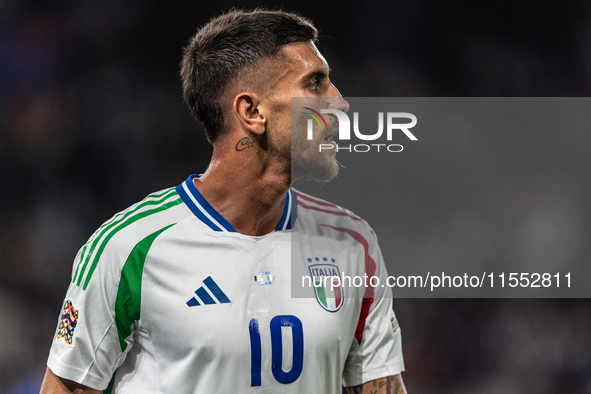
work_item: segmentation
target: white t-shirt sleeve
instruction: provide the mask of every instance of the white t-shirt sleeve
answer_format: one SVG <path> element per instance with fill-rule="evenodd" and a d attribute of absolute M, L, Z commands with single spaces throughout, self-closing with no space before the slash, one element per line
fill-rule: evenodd
<path fill-rule="evenodd" d="M 152 244 L 159 234 L 172 226 L 185 216 L 187 211 L 178 204 L 183 200 L 171 189 L 162 193 L 160 201 L 151 196 L 117 215 L 100 227 L 80 251 L 74 261 L 72 278 L 59 318 L 47 365 L 57 376 L 74 381 L 97 390 L 105 390 L 112 378 L 114 373 L 122 364 L 133 345 L 141 312 L 141 295 L 144 264 Z"/>
<path fill-rule="evenodd" d="M 121 305 L 122 294 L 118 295 L 119 289 L 119 278 L 115 279 L 107 276 L 98 268 L 94 273 L 85 291 L 82 282 L 79 286 L 76 282 L 70 283 L 59 317 L 57 330 L 54 335 L 48 361 L 48 366 L 55 375 L 68 379 L 97 390 L 104 390 L 108 385 L 115 371 L 122 363 L 133 342 L 133 335 L 121 339 L 125 342 L 126 351 L 122 351 L 122 346 L 116 324 L 116 305 Z M 106 264 L 112 256 L 107 253 L 101 259 L 101 264 Z M 79 259 L 78 255 L 73 266 L 75 270 Z"/>
<path fill-rule="evenodd" d="M 370 253 L 375 264 L 375 275 L 380 279 L 380 285 L 375 290 L 373 299 L 363 299 L 363 305 L 370 303 L 368 311 L 364 312 L 364 308 L 362 307 L 359 324 L 363 324 L 360 341 L 358 334 L 354 338 L 348 355 L 343 373 L 343 382 L 346 387 L 356 386 L 377 379 L 398 374 L 404 371 L 404 365 L 401 342 L 401 332 L 392 305 L 391 290 L 386 286 L 382 288 L 381 284 L 385 284 L 388 276 L 383 260 L 381 251 L 378 246 L 376 237 L 372 235 L 370 245 Z"/>

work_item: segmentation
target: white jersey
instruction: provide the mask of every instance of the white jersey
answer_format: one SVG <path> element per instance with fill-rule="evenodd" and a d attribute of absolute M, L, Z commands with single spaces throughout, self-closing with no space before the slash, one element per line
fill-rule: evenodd
<path fill-rule="evenodd" d="M 350 289 L 315 287 L 306 288 L 307 298 L 292 298 L 292 272 L 308 272 L 315 277 L 344 272 L 348 275 L 375 274 L 385 282 L 386 273 L 375 235 L 368 225 L 349 211 L 291 189 L 287 193 L 284 214 L 275 231 L 263 236 L 247 236 L 236 232 L 228 222 L 205 201 L 193 183 L 194 174 L 180 185 L 151 195 L 104 223 L 80 250 L 75 260 L 72 282 L 67 292 L 48 360 L 48 367 L 57 375 L 95 389 L 118 393 L 340 393 L 342 385 L 352 386 L 399 373 L 404 369 L 400 333 L 392 308 L 392 299 L 373 294 L 373 289 L 360 289 L 358 294 L 343 294 Z"/>

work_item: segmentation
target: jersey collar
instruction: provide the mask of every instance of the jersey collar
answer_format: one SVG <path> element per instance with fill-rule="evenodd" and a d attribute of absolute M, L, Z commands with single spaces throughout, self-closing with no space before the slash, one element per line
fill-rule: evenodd
<path fill-rule="evenodd" d="M 215 210 L 205 199 L 194 185 L 194 178 L 200 177 L 200 175 L 192 174 L 185 181 L 176 187 L 176 190 L 181 197 L 183 201 L 193 213 L 197 217 L 214 231 L 227 232 L 236 232 L 232 225 Z M 290 188 L 286 195 L 284 212 L 282 217 L 274 231 L 279 231 L 292 229 L 297 216 L 297 198 L 295 192 Z"/>

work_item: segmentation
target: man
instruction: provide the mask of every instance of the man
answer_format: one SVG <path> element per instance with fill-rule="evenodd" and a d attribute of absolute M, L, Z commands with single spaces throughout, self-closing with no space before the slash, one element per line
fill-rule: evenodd
<path fill-rule="evenodd" d="M 314 45 L 318 33 L 311 23 L 291 13 L 257 10 L 252 12 L 232 11 L 210 21 L 192 38 L 184 53 L 181 72 L 185 99 L 197 119 L 202 123 L 214 148 L 210 166 L 202 176 L 191 176 L 179 186 L 155 193 L 109 220 L 82 247 L 75 260 L 73 274 L 51 350 L 42 393 L 153 392 L 174 393 L 243 393 L 274 392 L 339 393 L 343 383 L 351 393 L 406 393 L 400 374 L 403 369 L 400 336 L 389 298 L 379 297 L 371 287 L 358 291 L 358 297 L 345 299 L 341 293 L 330 297 L 322 289 L 308 289 L 313 298 L 291 298 L 291 265 L 316 273 L 322 267 L 383 277 L 386 273 L 375 236 L 367 224 L 347 210 L 290 189 L 291 182 L 302 177 L 327 181 L 339 171 L 334 153 L 309 148 L 328 142 L 335 125 L 316 133 L 312 142 L 298 137 L 304 129 L 294 130 L 294 150 L 291 139 L 292 97 L 299 97 L 346 112 L 347 105 L 329 79 L 329 67 Z"/>

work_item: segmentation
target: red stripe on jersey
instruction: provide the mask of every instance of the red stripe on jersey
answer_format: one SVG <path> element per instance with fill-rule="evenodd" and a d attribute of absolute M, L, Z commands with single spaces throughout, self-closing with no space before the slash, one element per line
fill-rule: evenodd
<path fill-rule="evenodd" d="M 337 309 L 340 305 L 342 301 L 342 297 L 341 288 L 339 284 L 339 281 L 333 281 L 333 285 L 335 298 L 335 306 Z"/>
<path fill-rule="evenodd" d="M 367 316 L 368 316 L 370 307 L 374 300 L 373 296 L 372 298 L 364 298 L 362 302 L 362 306 L 361 310 L 358 324 L 355 333 L 355 338 L 360 345 L 363 337 L 363 332 Z"/>
<path fill-rule="evenodd" d="M 364 247 L 365 255 L 365 266 L 366 274 L 370 277 L 374 276 L 376 271 L 376 264 L 374 259 L 369 254 L 369 246 L 367 240 L 359 233 L 353 230 L 335 227 L 324 224 L 322 226 L 330 227 L 335 230 L 344 232 L 350 235 Z M 374 287 L 368 286 L 365 292 L 357 327 L 355 333 L 355 338 L 360 345 L 363 337 L 363 332 L 370 307 L 374 300 Z"/>
<path fill-rule="evenodd" d="M 301 194 L 300 192 L 296 192 L 296 195 L 300 198 L 314 203 L 318 205 L 336 208 L 341 210 L 341 208 L 334 204 L 322 201 L 306 195 Z M 350 217 L 356 220 L 361 220 L 358 218 L 354 217 L 350 215 L 347 215 Z M 374 236 L 376 234 L 375 233 L 372 228 L 370 231 Z M 310 208 L 310 207 L 306 205 L 302 205 L 306 208 Z M 327 211 L 322 211 L 325 212 Z"/>
<path fill-rule="evenodd" d="M 362 219 L 352 216 L 345 212 L 328 210 L 316 207 L 310 206 L 298 200 L 298 205 L 302 206 L 303 208 L 310 209 L 326 213 L 333 214 L 339 216 L 345 216 L 349 217 L 354 220 L 363 221 Z"/>
<path fill-rule="evenodd" d="M 296 192 L 296 193 L 298 197 L 303 199 L 314 203 L 318 205 L 336 208 L 340 208 L 337 205 L 327 202 L 316 199 L 306 195 L 301 194 L 300 192 Z"/>

